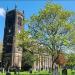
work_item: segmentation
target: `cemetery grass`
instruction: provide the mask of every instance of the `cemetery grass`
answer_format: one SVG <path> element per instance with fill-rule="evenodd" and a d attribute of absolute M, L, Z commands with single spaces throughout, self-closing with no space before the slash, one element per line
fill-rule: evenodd
<path fill-rule="evenodd" d="M 28 71 L 20 72 L 18 74 L 18 72 L 15 74 L 13 73 L 15 72 L 11 72 L 11 75 L 47 75 L 51 75 L 53 74 L 48 72 L 48 71 L 42 70 L 44 71 L 33 71 L 32 73 L 26 72 Z M 69 70 L 71 69 L 67 70 L 67 75 L 75 75 L 75 70 Z M 6 75 L 6 73 L 1 73 L 0 71 L 0 75 Z M 61 70 L 60 75 L 62 75 L 62 71 Z"/>

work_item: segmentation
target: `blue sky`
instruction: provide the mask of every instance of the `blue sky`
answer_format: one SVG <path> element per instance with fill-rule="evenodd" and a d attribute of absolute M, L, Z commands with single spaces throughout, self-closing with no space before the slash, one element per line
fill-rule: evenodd
<path fill-rule="evenodd" d="M 17 7 L 17 9 L 23 11 L 24 9 L 25 15 L 24 13 L 25 18 L 29 19 L 30 17 L 33 13 L 36 14 L 37 14 L 40 9 L 43 9 L 46 3 L 46 0 L 15 0 L 17 1 L 13 0 L 2 0 L 4 1 L 0 0 L 0 41 L 3 41 L 4 30 L 5 22 L 5 12 L 7 8 L 7 6 L 9 10 L 14 9 L 16 3 Z M 71 0 L 65 0 L 67 1 L 63 0 L 64 1 L 60 0 L 55 0 L 51 2 L 62 5 L 64 8 L 64 9 L 69 10 L 75 11 L 75 1 Z"/>

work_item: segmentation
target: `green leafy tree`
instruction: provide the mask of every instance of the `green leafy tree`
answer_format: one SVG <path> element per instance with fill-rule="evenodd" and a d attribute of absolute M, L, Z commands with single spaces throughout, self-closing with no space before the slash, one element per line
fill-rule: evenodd
<path fill-rule="evenodd" d="M 48 47 L 47 47 L 44 45 L 37 43 L 38 42 L 34 39 L 32 37 L 30 34 L 31 33 L 27 30 L 28 31 L 22 30 L 21 32 L 17 34 L 17 39 L 18 39 L 16 43 L 16 45 L 20 46 L 22 48 L 23 52 L 23 54 L 22 52 L 23 56 L 22 60 L 23 58 L 22 63 L 22 67 L 26 65 L 27 64 L 31 66 L 33 66 L 34 61 L 41 59 L 39 58 L 37 59 L 38 56 L 34 56 L 37 54 L 39 54 L 39 56 L 46 52 L 47 50 L 48 52 Z M 20 40 L 20 41 L 19 42 L 19 40 Z M 40 63 L 40 62 L 39 61 L 39 63 Z"/>
<path fill-rule="evenodd" d="M 59 52 L 65 48 L 63 47 L 66 47 L 70 45 L 72 37 L 71 39 L 69 33 L 72 32 L 73 28 L 73 23 L 70 22 L 70 16 L 71 18 L 74 14 L 74 13 L 63 9 L 60 5 L 52 4 L 46 4 L 45 8 L 39 11 L 38 15 L 32 15 L 30 19 L 30 23 L 29 26 L 31 33 L 32 37 L 37 40 L 38 43 L 41 44 L 42 44 L 48 47 L 49 49 L 49 54 L 53 55 L 52 56 L 52 69 L 53 71 L 54 59 L 55 61 L 55 56 L 57 56 L 58 52 Z"/>
<path fill-rule="evenodd" d="M 66 56 L 67 60 L 66 65 L 73 66 L 75 65 L 75 53 L 71 53 L 67 54 L 67 58 Z"/>
<path fill-rule="evenodd" d="M 32 66 L 32 65 L 34 61 L 33 55 L 34 57 L 33 53 L 34 52 L 30 49 L 32 45 L 33 40 L 34 41 L 31 37 L 28 30 L 24 30 L 24 28 L 23 28 L 20 33 L 17 33 L 16 38 L 17 38 L 16 42 L 16 46 L 18 46 L 23 50 L 22 53 L 22 67 L 26 65 L 24 64 L 27 64 L 31 66 Z M 22 25 L 25 25 L 28 21 L 29 20 L 23 19 L 22 21 Z"/>
<path fill-rule="evenodd" d="M 17 40 L 16 45 L 20 46 L 22 49 L 23 50 L 22 55 L 23 56 L 22 61 L 22 67 L 26 65 L 24 64 L 27 64 L 31 66 L 32 66 L 32 65 L 34 61 L 33 55 L 34 57 L 33 52 L 30 48 L 32 45 L 32 38 L 29 37 L 29 32 L 24 30 L 24 29 L 19 33 L 17 35 Z M 19 40 L 20 40 L 20 41 L 19 42 Z"/>

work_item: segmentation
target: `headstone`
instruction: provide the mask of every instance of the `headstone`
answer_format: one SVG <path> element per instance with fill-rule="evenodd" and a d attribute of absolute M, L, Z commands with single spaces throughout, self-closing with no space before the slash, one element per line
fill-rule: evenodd
<path fill-rule="evenodd" d="M 59 75 L 58 70 L 58 66 L 55 62 L 54 65 L 53 75 Z"/>
<path fill-rule="evenodd" d="M 29 72 L 32 73 L 32 69 L 30 69 Z"/>
<path fill-rule="evenodd" d="M 11 73 L 10 72 L 6 72 L 6 75 L 11 75 Z"/>
<path fill-rule="evenodd" d="M 67 75 L 67 69 L 63 69 L 62 71 L 62 75 Z"/>
<path fill-rule="evenodd" d="M 49 73 L 51 73 L 51 69 L 52 70 L 49 66 Z"/>
<path fill-rule="evenodd" d="M 53 75 L 59 75 L 58 70 L 56 69 L 53 70 Z"/>
<path fill-rule="evenodd" d="M 44 68 L 41 68 L 41 72 L 43 69 Z"/>

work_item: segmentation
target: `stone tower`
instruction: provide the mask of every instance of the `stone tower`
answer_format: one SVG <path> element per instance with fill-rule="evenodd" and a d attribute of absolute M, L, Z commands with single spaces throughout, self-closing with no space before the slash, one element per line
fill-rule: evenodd
<path fill-rule="evenodd" d="M 23 23 L 22 23 L 24 16 L 25 15 L 21 12 L 16 10 L 16 9 L 12 9 L 14 10 L 7 11 L 6 15 L 5 24 L 4 35 L 3 44 L 3 48 L 2 61 L 2 65 L 3 67 L 16 66 L 20 68 L 21 68 L 22 54 L 22 49 L 16 45 L 16 40 L 17 42 L 16 35 L 17 33 L 21 33 L 20 32 L 23 28 Z"/>

